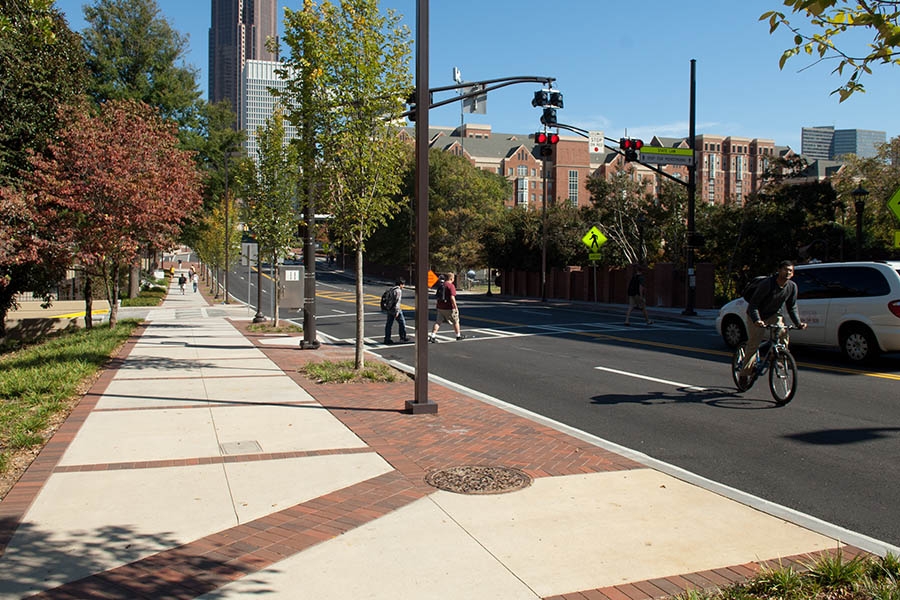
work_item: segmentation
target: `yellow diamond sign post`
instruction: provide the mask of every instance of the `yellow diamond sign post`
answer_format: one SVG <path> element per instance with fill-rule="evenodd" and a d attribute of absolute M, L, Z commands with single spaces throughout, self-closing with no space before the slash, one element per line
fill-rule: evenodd
<path fill-rule="evenodd" d="M 601 246 L 608 240 L 596 226 L 592 226 L 592 227 L 581 240 L 589 248 L 589 260 L 599 260 L 601 256 L 599 251 Z"/>

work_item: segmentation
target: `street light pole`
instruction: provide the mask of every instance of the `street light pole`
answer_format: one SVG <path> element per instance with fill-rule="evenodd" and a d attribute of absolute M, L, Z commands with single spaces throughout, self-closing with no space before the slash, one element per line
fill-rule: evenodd
<path fill-rule="evenodd" d="M 860 183 L 856 189 L 850 193 L 854 198 L 854 204 L 856 212 L 856 261 L 861 260 L 861 254 L 863 231 L 863 214 L 865 206 L 865 201 L 869 193 Z"/>

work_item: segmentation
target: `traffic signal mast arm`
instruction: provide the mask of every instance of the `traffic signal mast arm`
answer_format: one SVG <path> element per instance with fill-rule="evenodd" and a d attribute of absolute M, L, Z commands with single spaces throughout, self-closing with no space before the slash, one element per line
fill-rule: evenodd
<path fill-rule="evenodd" d="M 645 163 L 639 160 L 634 160 L 638 163 L 675 182 L 687 187 L 687 182 L 675 177 L 670 174 L 665 172 L 658 166 Z M 555 127 L 568 130 L 587 138 L 589 137 L 589 131 L 570 125 L 560 123 L 556 123 Z M 618 148 L 621 141 L 604 136 L 605 141 L 614 142 L 617 146 L 604 145 L 607 149 L 612 150 L 624 157 L 625 153 Z"/>
<path fill-rule="evenodd" d="M 507 86 L 522 83 L 538 83 L 550 85 L 557 79 L 553 77 L 525 76 L 516 76 L 461 83 L 429 89 L 429 108 L 432 109 L 470 98 L 476 97 Z M 473 91 L 434 103 L 432 96 L 436 93 L 457 90 L 464 88 L 474 88 Z M 402 113 L 400 117 L 413 117 L 416 112 L 417 99 L 414 92 L 407 100 L 407 104 L 415 107 Z"/>

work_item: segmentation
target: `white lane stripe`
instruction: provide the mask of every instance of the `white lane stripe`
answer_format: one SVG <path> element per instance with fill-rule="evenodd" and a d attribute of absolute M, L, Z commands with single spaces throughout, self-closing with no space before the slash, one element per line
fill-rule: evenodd
<path fill-rule="evenodd" d="M 684 389 L 687 391 L 700 392 L 709 391 L 708 388 L 704 388 L 687 384 L 648 376 L 639 374 L 600 366 L 596 366 L 594 369 L 622 375 L 626 376 L 665 384 Z"/>

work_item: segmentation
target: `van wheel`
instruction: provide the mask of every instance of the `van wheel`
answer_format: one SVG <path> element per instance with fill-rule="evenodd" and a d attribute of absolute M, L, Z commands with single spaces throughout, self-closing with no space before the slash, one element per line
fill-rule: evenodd
<path fill-rule="evenodd" d="M 842 332 L 840 343 L 842 352 L 849 361 L 858 363 L 867 362 L 875 358 L 879 352 L 879 350 L 876 338 L 868 328 L 864 326 L 857 325 L 846 329 Z"/>
<path fill-rule="evenodd" d="M 737 317 L 732 315 L 725 318 L 722 324 L 722 339 L 729 348 L 736 348 L 743 343 L 747 339 L 747 335 L 743 321 Z"/>

